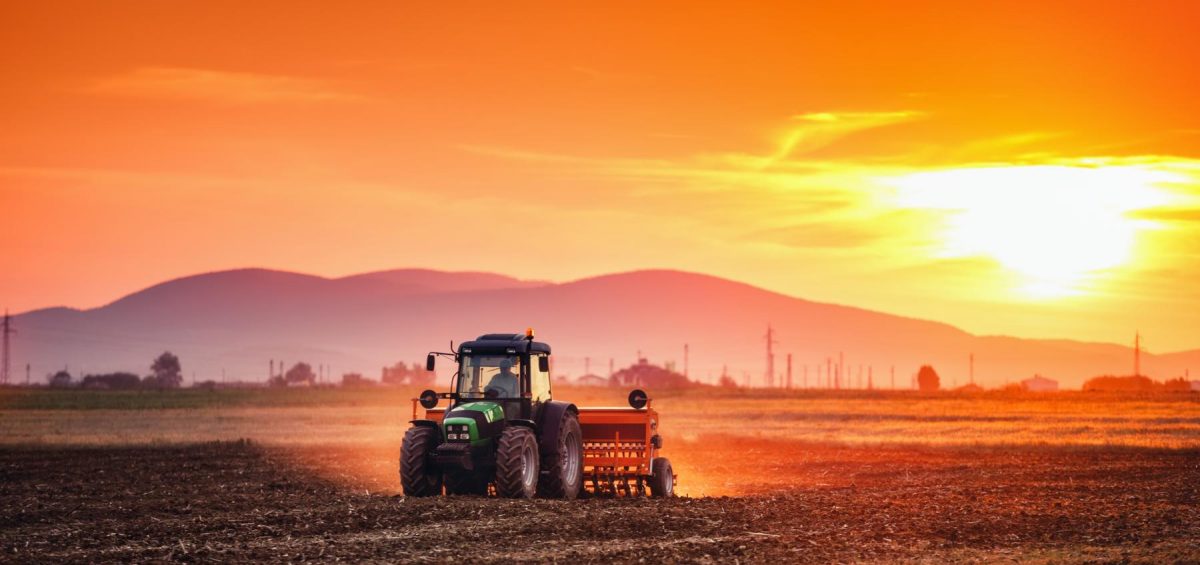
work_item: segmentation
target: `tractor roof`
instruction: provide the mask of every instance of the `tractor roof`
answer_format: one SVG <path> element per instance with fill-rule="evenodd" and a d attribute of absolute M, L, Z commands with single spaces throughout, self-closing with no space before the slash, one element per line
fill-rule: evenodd
<path fill-rule="evenodd" d="M 465 342 L 460 345 L 459 351 L 466 353 L 498 353 L 502 354 L 516 352 L 524 353 L 531 352 L 540 352 L 549 354 L 551 350 L 550 346 L 546 343 L 527 340 L 525 334 L 511 333 L 492 333 L 482 335 L 474 340 Z"/>

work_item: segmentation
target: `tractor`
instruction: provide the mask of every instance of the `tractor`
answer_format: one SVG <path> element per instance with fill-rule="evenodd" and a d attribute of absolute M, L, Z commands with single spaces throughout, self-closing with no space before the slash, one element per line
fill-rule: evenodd
<path fill-rule="evenodd" d="M 447 352 L 430 352 L 425 370 L 434 371 L 437 357 L 451 357 L 457 366 L 449 392 L 424 391 L 413 402 L 412 426 L 405 433 L 400 456 L 400 476 L 404 495 L 418 497 L 448 495 L 496 495 L 507 498 L 537 497 L 572 499 L 582 495 L 633 495 L 673 496 L 676 477 L 668 459 L 657 456 L 663 440 L 658 433 L 659 420 L 645 392 L 636 389 L 629 394 L 629 408 L 583 408 L 552 398 L 550 371 L 550 345 L 535 340 L 532 328 L 521 334 L 484 334 Z M 448 408 L 438 408 L 439 400 L 449 400 Z"/>

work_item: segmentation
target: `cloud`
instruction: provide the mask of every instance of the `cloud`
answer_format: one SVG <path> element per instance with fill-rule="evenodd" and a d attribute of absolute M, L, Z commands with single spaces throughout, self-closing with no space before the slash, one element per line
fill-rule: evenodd
<path fill-rule="evenodd" d="M 360 100 L 361 96 L 339 90 L 324 81 L 283 75 L 172 67 L 144 67 L 100 80 L 90 87 L 92 92 L 118 96 L 197 100 L 237 105 L 287 102 L 296 103 L 312 103 Z"/>
<path fill-rule="evenodd" d="M 789 128 L 780 141 L 775 152 L 765 157 L 759 158 L 755 164 L 756 168 L 766 168 L 787 160 L 796 155 L 808 153 L 828 146 L 850 135 L 867 130 L 908 122 L 925 117 L 923 113 L 914 111 L 890 111 L 886 112 L 829 112 L 809 113 L 793 116 L 792 121 L 798 123 Z"/>
<path fill-rule="evenodd" d="M 1200 223 L 1200 208 L 1194 207 L 1157 207 L 1132 211 L 1127 214 L 1131 218 L 1158 221 L 1167 222 Z"/>

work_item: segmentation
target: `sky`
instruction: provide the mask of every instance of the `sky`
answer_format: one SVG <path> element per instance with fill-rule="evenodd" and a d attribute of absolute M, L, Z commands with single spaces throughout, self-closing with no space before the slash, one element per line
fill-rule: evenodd
<path fill-rule="evenodd" d="M 1129 342 L 1138 330 L 1152 352 L 1200 348 L 1200 39 L 1196 2 L 828 2 L 784 3 L 504 2 L 4 2 L 0 9 L 0 223 L 5 266 L 0 275 L 0 303 L 15 312 L 50 306 L 96 307 L 148 285 L 196 272 L 255 266 L 332 276 L 403 267 L 485 271 L 554 282 L 645 268 L 682 269 L 734 279 L 790 295 L 950 323 L 974 333 Z"/>

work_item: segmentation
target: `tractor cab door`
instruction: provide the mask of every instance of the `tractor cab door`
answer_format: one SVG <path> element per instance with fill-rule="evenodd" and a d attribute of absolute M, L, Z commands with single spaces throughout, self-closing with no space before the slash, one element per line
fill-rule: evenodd
<path fill-rule="evenodd" d="M 542 404 L 551 400 L 551 380 L 549 371 L 541 368 L 549 369 L 549 362 L 548 355 L 544 353 L 530 353 L 529 358 L 529 374 L 531 409 L 530 418 L 537 420 Z"/>

